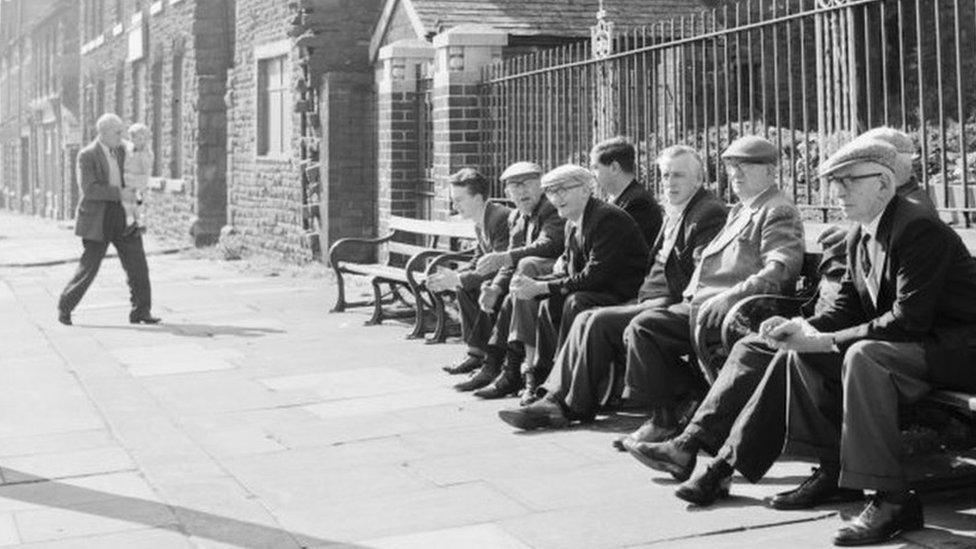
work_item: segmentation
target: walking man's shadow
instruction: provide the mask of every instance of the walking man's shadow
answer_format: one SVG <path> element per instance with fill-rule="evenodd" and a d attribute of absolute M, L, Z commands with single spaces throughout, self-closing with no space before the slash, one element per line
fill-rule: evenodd
<path fill-rule="evenodd" d="M 250 327 L 244 326 L 199 324 L 188 323 L 163 323 L 149 326 L 143 325 L 108 325 L 74 324 L 78 328 L 127 330 L 149 332 L 167 332 L 175 335 L 189 337 L 205 337 L 228 336 L 247 338 L 263 337 L 264 335 L 285 333 L 285 331 L 277 328 Z"/>

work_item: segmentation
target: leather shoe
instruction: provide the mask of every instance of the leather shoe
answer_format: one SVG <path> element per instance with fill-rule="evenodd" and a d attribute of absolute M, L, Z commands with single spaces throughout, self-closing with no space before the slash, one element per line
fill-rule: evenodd
<path fill-rule="evenodd" d="M 62 310 L 58 310 L 58 320 L 61 324 L 69 326 L 73 325 L 71 314 L 70 312 Z"/>
<path fill-rule="evenodd" d="M 474 371 L 481 367 L 483 363 L 483 358 L 472 354 L 468 354 L 465 360 L 455 365 L 442 367 L 442 369 L 446 372 L 452 375 L 469 373 Z"/>
<path fill-rule="evenodd" d="M 697 452 L 684 448 L 673 440 L 659 443 L 650 443 L 640 442 L 634 443 L 624 442 L 625 449 L 634 457 L 643 464 L 655 470 L 670 473 L 677 481 L 684 481 L 688 479 L 695 468 L 697 456 Z"/>
<path fill-rule="evenodd" d="M 924 528 L 924 518 L 922 505 L 916 494 L 912 493 L 907 501 L 901 504 L 896 504 L 885 500 L 881 494 L 873 496 L 859 516 L 847 523 L 836 532 L 833 538 L 833 544 L 840 546 L 852 546 L 883 543 L 904 532 Z"/>
<path fill-rule="evenodd" d="M 129 315 L 129 322 L 132 324 L 143 324 L 152 325 L 160 323 L 161 319 L 157 317 L 154 317 L 150 314 L 147 313 L 143 315 Z"/>
<path fill-rule="evenodd" d="M 485 362 L 475 374 L 465 381 L 454 385 L 455 390 L 464 392 L 482 388 L 487 386 L 498 376 L 500 368 L 497 366 Z"/>
<path fill-rule="evenodd" d="M 522 376 L 522 384 L 524 388 L 520 395 L 520 406 L 527 406 L 541 399 L 544 396 L 538 391 L 539 385 L 533 371 L 529 368 Z"/>
<path fill-rule="evenodd" d="M 564 428 L 569 425 L 569 420 L 565 415 L 561 407 L 556 402 L 544 398 L 530 405 L 511 409 L 502 410 L 498 412 L 499 417 L 506 423 L 519 429 L 525 430 L 544 429 L 549 428 L 553 429 Z"/>
<path fill-rule="evenodd" d="M 795 489 L 779 493 L 769 499 L 768 504 L 772 508 L 783 510 L 809 509 L 824 503 L 833 503 L 857 501 L 863 499 L 863 491 L 843 488 L 839 488 L 837 484 L 839 476 L 838 472 L 829 472 L 821 468 L 813 468 L 813 473 Z"/>
<path fill-rule="evenodd" d="M 730 465 L 723 460 L 717 459 L 708 465 L 703 473 L 683 483 L 676 489 L 675 494 L 680 499 L 699 506 L 709 506 L 719 499 L 728 497 L 733 471 Z"/>
<path fill-rule="evenodd" d="M 661 426 L 652 418 L 643 423 L 637 430 L 614 440 L 612 444 L 617 450 L 622 452 L 627 451 L 626 444 L 634 445 L 642 442 L 651 443 L 662 442 L 672 437 L 678 433 L 678 428 L 674 426 L 670 427 Z"/>
<path fill-rule="evenodd" d="M 474 392 L 475 396 L 486 399 L 497 399 L 516 394 L 522 387 L 522 379 L 517 373 L 506 370 L 501 373 L 490 385 Z"/>

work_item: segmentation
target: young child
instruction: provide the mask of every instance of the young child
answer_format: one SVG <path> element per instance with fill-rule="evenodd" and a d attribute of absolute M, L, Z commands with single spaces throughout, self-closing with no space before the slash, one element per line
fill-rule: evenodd
<path fill-rule="evenodd" d="M 129 140 L 126 144 L 126 154 L 124 170 L 125 187 L 134 189 L 136 198 L 134 202 L 123 201 L 123 205 L 126 215 L 126 221 L 127 227 L 132 227 L 141 231 L 145 231 L 145 214 L 142 206 L 148 186 L 148 179 L 151 173 L 154 161 L 154 155 L 148 147 L 149 129 L 146 125 L 139 123 L 134 123 L 128 129 Z"/>

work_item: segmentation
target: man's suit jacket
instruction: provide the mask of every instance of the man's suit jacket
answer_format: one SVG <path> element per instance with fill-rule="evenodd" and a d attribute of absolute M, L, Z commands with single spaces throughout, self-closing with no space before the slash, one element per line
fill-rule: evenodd
<path fill-rule="evenodd" d="M 643 278 L 648 262 L 648 248 L 635 221 L 624 210 L 591 196 L 585 206 L 581 228 L 573 225 L 566 232 L 566 243 L 562 258 L 567 273 L 541 278 L 547 281 L 550 294 L 568 294 L 580 291 L 587 291 L 610 294 L 622 300 L 634 299 Z"/>
<path fill-rule="evenodd" d="M 660 231 L 649 253 L 650 268 L 638 295 L 638 301 L 644 301 L 649 299 L 666 298 L 670 304 L 681 301 L 683 292 L 687 286 L 703 249 L 719 232 L 725 224 L 727 216 L 727 209 L 723 202 L 712 193 L 703 188 L 700 189 L 691 197 L 681 216 L 677 230 L 677 235 L 669 250 L 663 250 L 666 258 L 663 267 L 655 264 L 665 242 L 664 230 Z M 663 271 L 664 281 L 663 287 L 658 277 Z"/>
<path fill-rule="evenodd" d="M 976 261 L 969 253 L 958 234 L 930 212 L 927 207 L 896 196 L 887 206 L 879 222 L 875 238 L 877 253 L 872 268 L 881 268 L 877 302 L 871 299 L 859 257 L 860 225 L 851 228 L 847 240 L 848 267 L 832 307 L 809 320 L 820 331 L 835 332 L 837 345 L 842 351 L 860 340 L 875 340 L 922 343 L 932 379 L 938 385 L 965 390 L 976 390 Z"/>
<path fill-rule="evenodd" d="M 649 246 L 654 242 L 660 231 L 663 221 L 663 212 L 655 197 L 635 179 L 614 200 L 613 204 L 627 212 L 633 218 L 640 228 L 642 235 Z"/>
<path fill-rule="evenodd" d="M 75 234 L 83 239 L 101 241 L 105 239 L 103 226 L 106 206 L 111 202 L 121 202 L 120 188 L 109 184 L 109 160 L 105 155 L 99 143 L 96 139 L 79 152 L 77 168 L 80 193 L 80 199 L 76 213 Z M 124 175 L 125 149 L 121 146 L 117 148 L 119 156 L 118 160 L 120 177 L 124 187 Z"/>
<path fill-rule="evenodd" d="M 482 226 L 475 225 L 477 241 L 474 257 L 470 263 L 458 273 L 464 290 L 478 287 L 487 277 L 481 275 L 474 271 L 474 267 L 480 257 L 487 253 L 494 252 L 499 252 L 507 250 L 509 241 L 509 228 L 508 221 L 510 209 L 503 205 L 492 202 L 487 202 Z"/>
<path fill-rule="evenodd" d="M 709 298 L 730 289 L 739 293 L 739 299 L 761 293 L 781 293 L 792 292 L 802 267 L 804 248 L 803 224 L 798 210 L 790 198 L 774 186 L 757 195 L 749 207 L 738 203 L 730 213 L 724 229 L 704 248 L 699 264 L 684 295 L 690 295 L 693 308 L 699 306 Z M 778 277 L 760 276 L 759 272 L 769 261 L 779 261 L 784 267 Z"/>
<path fill-rule="evenodd" d="M 526 215 L 516 209 L 511 212 L 508 219 L 510 240 L 508 246 L 508 252 L 512 262 L 512 266 L 501 270 L 495 275 L 492 284 L 502 289 L 507 290 L 518 262 L 525 257 L 536 257 L 556 259 L 563 253 L 565 242 L 565 219 L 559 216 L 556 209 L 543 194 L 531 214 Z"/>

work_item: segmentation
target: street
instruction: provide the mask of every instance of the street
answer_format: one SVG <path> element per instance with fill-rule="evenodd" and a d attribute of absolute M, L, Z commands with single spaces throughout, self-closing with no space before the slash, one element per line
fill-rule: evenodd
<path fill-rule="evenodd" d="M 395 321 L 367 328 L 367 308 L 329 315 L 335 287 L 322 264 L 300 267 L 218 260 L 204 253 L 156 243 L 149 245 L 154 311 L 165 323 L 154 327 L 128 324 L 128 294 L 119 260 L 107 258 L 96 281 L 74 314 L 74 327 L 61 326 L 56 319 L 56 298 L 73 271 L 80 244 L 70 231 L 51 222 L 0 212 L 0 315 L 0 361 L 4 391 L 0 404 L 0 546 L 61 547 L 419 547 L 586 548 L 648 546 L 679 547 L 826 547 L 842 516 L 860 510 L 860 503 L 787 513 L 764 507 L 761 498 L 794 486 L 809 473 L 810 463 L 782 460 L 761 484 L 752 485 L 736 475 L 732 498 L 707 509 L 692 509 L 671 495 L 676 484 L 611 448 L 612 438 L 639 425 L 640 417 L 616 416 L 560 432 L 516 434 L 495 415 L 514 401 L 481 401 L 451 389 L 456 380 L 439 369 L 463 354 L 456 340 L 437 346 L 406 340 L 407 326 Z M 925 495 L 927 528 L 890 543 L 890 547 L 976 547 L 976 490 Z M 28 266 L 33 257 L 47 266 Z"/>

